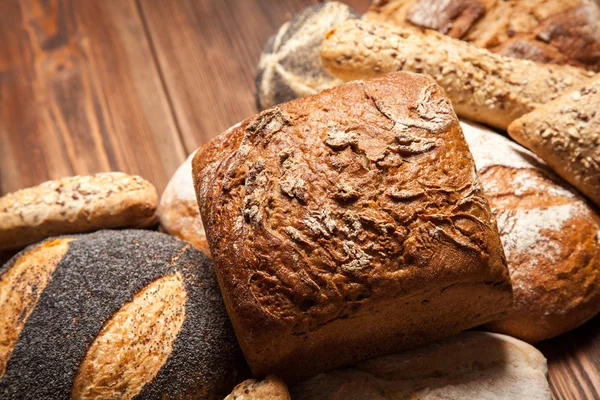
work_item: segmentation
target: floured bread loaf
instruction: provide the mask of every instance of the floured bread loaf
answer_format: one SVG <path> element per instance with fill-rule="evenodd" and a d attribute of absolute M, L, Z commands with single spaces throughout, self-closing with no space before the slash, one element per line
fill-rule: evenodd
<path fill-rule="evenodd" d="M 391 0 L 389 1 L 376 1 L 364 18 L 378 20 L 403 27 L 412 25 L 436 30 L 451 37 L 464 40 L 502 55 L 545 63 L 569 64 L 600 72 L 600 6 L 592 0 L 404 0 Z"/>
<path fill-rule="evenodd" d="M 507 399 L 548 400 L 552 397 L 546 377 L 547 369 L 546 360 L 542 354 L 531 345 L 504 335 L 480 332 L 464 332 L 455 336 L 415 349 L 362 362 L 351 368 L 336 370 L 321 374 L 292 387 L 290 391 L 294 400 L 381 400 L 414 399 L 432 400 L 447 399 L 476 400 L 503 400 Z"/>
<path fill-rule="evenodd" d="M 184 399 L 191 398 L 218 399 L 230 392 L 235 381 L 235 366 L 241 356 L 214 277 L 211 262 L 190 244 L 161 233 L 146 231 L 125 230 L 121 231 L 102 231 L 87 235 L 49 239 L 26 249 L 15 257 L 0 270 L 0 349 L 0 397 L 5 400 L 26 398 L 39 399 Z"/>
<path fill-rule="evenodd" d="M 192 178 L 192 170 L 191 163 L 195 153 L 194 151 L 177 170 L 168 183 L 161 197 L 157 213 L 161 226 L 165 232 L 176 236 L 193 244 L 197 248 L 205 254 L 210 257 L 210 251 L 197 203 Z"/>
<path fill-rule="evenodd" d="M 545 163 L 529 151 L 486 128 L 466 122 L 462 122 L 463 131 L 476 163 L 478 174 L 497 221 L 500 235 L 506 255 L 514 292 L 514 310 L 508 317 L 487 324 L 487 328 L 531 342 L 535 342 L 559 335 L 580 325 L 600 312 L 600 219 L 595 210 L 574 190 L 552 172 Z"/>
<path fill-rule="evenodd" d="M 290 397 L 288 389 L 285 383 L 275 376 L 270 375 L 261 381 L 254 379 L 249 379 L 236 386 L 230 395 L 225 398 L 225 400 L 290 400 Z"/>
<path fill-rule="evenodd" d="M 600 206 L 600 73 L 592 79 L 562 96 L 513 122 L 509 128 L 509 135 L 518 142 L 531 150 L 544 160 L 562 177 L 576 187 L 598 206 Z"/>
<path fill-rule="evenodd" d="M 344 82 L 329 75 L 322 67 L 319 54 L 319 49 L 322 39 L 329 30 L 339 23 L 349 19 L 359 18 L 357 13 L 350 7 L 342 3 L 333 1 L 316 4 L 306 8 L 299 13 L 290 21 L 285 23 L 274 36 L 269 39 L 261 56 L 257 70 L 256 83 L 256 101 L 258 109 L 261 110 L 302 96 L 314 94 L 324 89 L 343 83 Z"/>
<path fill-rule="evenodd" d="M 366 78 L 401 70 L 429 74 L 445 89 L 458 115 L 505 130 L 511 122 L 541 105 L 580 85 L 593 74 L 582 69 L 570 66 L 543 64 L 501 56 L 430 30 L 425 31 L 409 30 L 371 21 L 353 20 L 336 25 L 327 35 L 322 44 L 321 51 L 324 68 L 333 75 L 346 81 Z"/>
<path fill-rule="evenodd" d="M 510 282 L 494 219 L 476 176 L 474 165 L 453 110 L 442 89 L 428 76 L 401 72 L 368 81 L 354 82 L 271 108 L 242 122 L 239 127 L 212 140 L 198 151 L 193 162 L 193 174 L 200 208 L 225 303 L 249 365 L 257 377 L 274 372 L 285 380 L 298 380 L 329 369 L 414 346 L 503 316 L 512 304 Z"/>
<path fill-rule="evenodd" d="M 155 212 L 158 200 L 157 192 L 153 185 L 138 176 L 133 176 L 118 172 L 110 172 L 86 176 L 74 176 L 46 182 L 34 187 L 23 189 L 0 198 L 0 250 L 17 249 L 52 236 L 85 232 L 102 229 L 124 227 L 145 227 L 156 223 Z"/>

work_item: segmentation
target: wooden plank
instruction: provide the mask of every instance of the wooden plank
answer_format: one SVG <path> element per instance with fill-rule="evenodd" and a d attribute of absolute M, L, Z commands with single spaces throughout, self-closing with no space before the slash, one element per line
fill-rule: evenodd
<path fill-rule="evenodd" d="M 235 123 L 256 113 L 254 98 L 254 77 L 257 63 L 266 40 L 287 20 L 295 13 L 318 1 L 310 0 L 247 1 L 243 0 L 184 0 L 180 1 L 140 0 L 139 4 L 155 47 L 157 56 L 181 130 L 186 149 L 190 152 Z M 369 0 L 354 0 L 348 2 L 360 12 L 366 11 Z"/>
<path fill-rule="evenodd" d="M 101 171 L 118 170 L 141 175 L 162 189 L 184 157 L 184 151 L 137 7 L 133 0 L 116 1 L 38 0 L 7 0 L 0 5 L 0 99 L 3 105 L 0 112 L 0 193 L 10 192 L 22 187 L 32 186 L 46 180 L 74 174 L 87 174 Z"/>

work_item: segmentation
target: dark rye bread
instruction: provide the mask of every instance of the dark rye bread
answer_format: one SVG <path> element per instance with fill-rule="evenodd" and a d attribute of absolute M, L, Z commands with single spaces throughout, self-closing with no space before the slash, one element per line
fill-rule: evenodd
<path fill-rule="evenodd" d="M 90 235 L 76 236 L 60 261 L 20 334 L 7 364 L 6 372 L 0 381 L 0 399 L 30 398 L 41 399 L 71 398 L 76 377 L 86 353 L 107 321 L 147 286 L 167 276 L 181 275 L 186 298 L 182 325 L 171 339 L 172 349 L 154 377 L 139 389 L 134 397 L 139 399 L 222 398 L 231 390 L 235 381 L 235 365 L 240 353 L 215 280 L 210 260 L 188 243 L 167 235 L 149 231 L 126 230 L 122 231 L 101 231 Z M 111 362 L 118 363 L 122 358 L 120 352 L 124 351 L 128 340 L 112 336 L 104 348 L 111 345 L 110 340 L 115 341 L 115 348 L 109 354 Z M 119 379 L 129 371 L 121 369 L 100 383 L 110 389 L 112 379 Z M 122 398 L 118 392 L 109 396 L 98 389 L 95 397 L 90 390 L 85 398 Z M 158 355 L 166 343 L 157 342 L 147 352 Z M 14 261 L 4 266 L 0 271 L 1 277 L 14 265 Z M 155 338 L 138 338 L 137 342 L 152 342 Z M 135 384 L 136 377 L 129 376 L 129 385 Z"/>
<path fill-rule="evenodd" d="M 269 109 L 242 122 L 240 126 L 216 138 L 199 150 L 192 163 L 198 201 L 225 303 L 244 354 L 255 376 L 275 373 L 290 382 L 333 368 L 417 345 L 500 317 L 511 307 L 512 291 L 496 225 L 475 173 L 475 167 L 454 112 L 442 89 L 428 76 L 402 72 L 367 81 L 357 81 Z"/>

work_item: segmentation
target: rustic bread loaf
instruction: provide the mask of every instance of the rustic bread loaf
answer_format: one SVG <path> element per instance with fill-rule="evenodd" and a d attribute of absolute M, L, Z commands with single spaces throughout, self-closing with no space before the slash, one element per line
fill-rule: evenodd
<path fill-rule="evenodd" d="M 102 231 L 92 234 L 67 238 L 52 238 L 28 248 L 16 256 L 0 270 L 0 335 L 7 340 L 0 340 L 0 398 L 5 399 L 22 399 L 24 394 L 33 399 L 122 399 L 141 398 L 145 399 L 222 398 L 232 389 L 235 377 L 235 363 L 241 356 L 214 277 L 211 262 L 191 245 L 168 235 L 147 231 L 124 230 L 120 231 Z"/>
<path fill-rule="evenodd" d="M 137 176 L 133 176 L 118 172 L 111 172 L 85 176 L 74 176 L 46 182 L 34 187 L 23 189 L 0 198 L 0 250 L 20 248 L 52 236 L 93 231 L 101 229 L 124 227 L 144 227 L 156 223 L 155 212 L 158 200 L 156 189 L 147 181 Z"/>
<path fill-rule="evenodd" d="M 600 206 L 600 74 L 592 79 L 575 88 L 553 101 L 520 118 L 512 123 L 509 128 L 509 135 L 515 140 L 531 150 L 549 164 L 558 174 L 577 188 L 596 204 Z"/>
<path fill-rule="evenodd" d="M 319 52 L 321 42 L 326 33 L 333 27 L 339 23 L 349 19 L 359 18 L 357 13 L 350 7 L 342 3 L 333 1 L 313 5 L 304 9 L 281 27 L 276 34 L 269 39 L 263 51 L 258 66 L 256 78 L 256 106 L 260 110 L 307 95 L 314 94 L 324 89 L 343 83 L 344 82 L 329 75 L 322 67 Z"/>
<path fill-rule="evenodd" d="M 362 362 L 352 368 L 336 370 L 321 374 L 292 387 L 290 391 L 294 400 L 361 400 L 370 399 L 385 400 L 408 399 L 432 400 L 447 399 L 476 400 L 499 400 L 512 399 L 551 400 L 551 392 L 546 378 L 547 366 L 545 357 L 531 345 L 504 335 L 480 332 L 464 332 L 455 336 L 415 349 Z"/>
<path fill-rule="evenodd" d="M 264 380 L 260 381 L 253 379 L 249 379 L 237 385 L 234 389 L 231 394 L 226 397 L 225 400 L 290 400 L 290 397 L 288 389 L 285 383 L 278 378 L 272 375 L 268 375 Z"/>
<path fill-rule="evenodd" d="M 165 232 L 178 237 L 191 243 L 206 255 L 210 257 L 210 251 L 197 203 L 192 178 L 192 168 L 191 164 L 195 152 L 193 152 L 176 171 L 167 185 L 161 197 L 157 213 L 161 227 Z"/>
<path fill-rule="evenodd" d="M 322 44 L 321 51 L 323 65 L 332 75 L 347 80 L 377 76 L 386 73 L 400 70 L 431 74 L 446 91 L 458 115 L 505 130 L 512 121 L 538 106 L 554 99 L 564 92 L 578 86 L 592 74 L 576 67 L 535 63 L 501 56 L 430 30 L 426 31 L 408 30 L 368 21 L 352 20 L 338 25 L 330 31 Z"/>
<path fill-rule="evenodd" d="M 477 167 L 478 175 L 497 221 L 500 235 L 506 255 L 514 293 L 513 312 L 505 318 L 489 323 L 486 328 L 531 342 L 535 342 L 559 335 L 577 327 L 600 312 L 600 218 L 594 209 L 574 190 L 552 172 L 545 163 L 527 150 L 494 132 L 472 123 L 462 122 L 462 127 Z"/>
<path fill-rule="evenodd" d="M 511 57 L 526 59 L 542 63 L 568 64 L 600 72 L 600 7 L 592 0 L 531 0 L 527 1 L 515 0 L 392 0 L 375 2 L 364 18 L 382 21 L 402 27 L 411 25 L 435 30 L 451 37 L 464 40 L 496 53 Z"/>
<path fill-rule="evenodd" d="M 193 162 L 193 176 L 200 208 L 225 303 L 249 365 L 257 377 L 274 372 L 286 380 L 299 380 L 322 371 L 430 341 L 503 316 L 511 304 L 511 288 L 496 225 L 475 173 L 474 164 L 449 101 L 432 77 L 402 72 L 363 82 L 354 82 L 269 109 L 242 122 L 239 127 L 212 140 L 198 151 Z"/>

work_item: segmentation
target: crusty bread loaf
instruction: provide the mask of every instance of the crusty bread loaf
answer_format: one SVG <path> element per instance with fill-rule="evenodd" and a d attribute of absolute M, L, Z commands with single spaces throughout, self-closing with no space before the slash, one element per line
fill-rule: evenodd
<path fill-rule="evenodd" d="M 486 328 L 531 342 L 535 342 L 553 337 L 575 328 L 600 312 L 600 219 L 595 210 L 573 189 L 552 172 L 544 162 L 524 148 L 488 129 L 468 122 L 462 122 L 463 131 L 476 163 L 478 174 L 497 221 L 500 235 L 506 255 L 514 292 L 514 310 L 509 316 L 488 324 Z"/>
<path fill-rule="evenodd" d="M 544 160 L 562 177 L 576 187 L 597 205 L 600 206 L 600 73 L 592 79 L 566 93 L 562 96 L 515 121 L 509 126 L 509 135 L 518 142 L 531 150 Z"/>
<path fill-rule="evenodd" d="M 156 189 L 147 181 L 139 177 L 117 172 L 111 172 L 85 176 L 74 176 L 46 182 L 34 187 L 23 189 L 0 198 L 0 250 L 17 249 L 52 236 L 93 231 L 101 229 L 124 227 L 145 227 L 156 223 L 155 212 L 158 200 Z"/>
<path fill-rule="evenodd" d="M 370 21 L 352 20 L 338 25 L 330 32 L 322 43 L 321 54 L 324 67 L 333 75 L 346 80 L 365 78 L 400 70 L 431 74 L 446 91 L 458 115 L 505 130 L 511 122 L 538 106 L 554 99 L 564 92 L 580 84 L 592 74 L 576 67 L 534 63 L 530 61 L 509 58 L 494 54 L 459 40 L 453 39 L 430 30 L 424 31 L 407 30 Z"/>
<path fill-rule="evenodd" d="M 27 398 L 45 400 L 73 398 L 78 399 L 185 399 L 189 398 L 220 399 L 232 390 L 235 378 L 235 366 L 241 356 L 214 277 L 211 262 L 190 244 L 161 233 L 146 231 L 125 230 L 121 231 L 105 231 L 67 238 L 52 238 L 28 248 L 16 256 L 0 270 L 0 356 L 0 397 L 7 400 Z"/>
<path fill-rule="evenodd" d="M 237 385 L 234 389 L 231 394 L 226 397 L 225 400 L 290 400 L 290 397 L 288 389 L 285 383 L 278 378 L 272 375 L 268 375 L 264 380 L 260 381 L 253 379 L 249 379 Z"/>
<path fill-rule="evenodd" d="M 157 215 L 162 228 L 165 232 L 178 237 L 191 243 L 206 255 L 210 257 L 210 251 L 197 203 L 192 178 L 192 168 L 191 164 L 195 152 L 193 152 L 176 171 L 167 185 L 161 197 L 159 206 L 157 210 Z"/>
<path fill-rule="evenodd" d="M 239 127 L 212 140 L 198 151 L 193 162 L 193 176 L 200 208 L 225 303 L 249 365 L 257 377 L 274 372 L 286 380 L 297 380 L 323 371 L 432 340 L 503 316 L 511 304 L 511 288 L 496 225 L 475 173 L 474 164 L 450 103 L 432 77 L 402 72 L 367 81 L 354 82 L 269 109 L 242 122 Z"/>
<path fill-rule="evenodd" d="M 377 358 L 360 363 L 352 368 L 337 370 L 322 374 L 290 388 L 293 400 L 387 400 L 408 399 L 431 400 L 449 399 L 472 400 L 503 400 L 507 399 L 550 400 L 551 392 L 546 378 L 547 366 L 545 357 L 532 346 L 508 336 L 481 332 L 465 332 L 423 347 L 397 354 Z"/>
<path fill-rule="evenodd" d="M 344 83 L 342 81 L 327 74 L 322 67 L 319 52 L 320 43 L 327 32 L 335 25 L 348 19 L 353 19 L 359 17 L 353 9 L 347 5 L 336 1 L 331 1 L 312 5 L 304 9 L 293 17 L 290 21 L 282 25 L 276 34 L 269 39 L 263 51 L 257 68 L 256 83 L 256 103 L 259 111 L 302 96 L 314 94 L 324 89 Z"/>
<path fill-rule="evenodd" d="M 402 27 L 416 26 L 435 30 L 451 37 L 464 40 L 496 53 L 511 57 L 526 59 L 542 63 L 568 64 L 600 72 L 600 6 L 592 0 L 435 0 L 392 0 L 375 2 L 364 18 L 390 23 Z"/>

